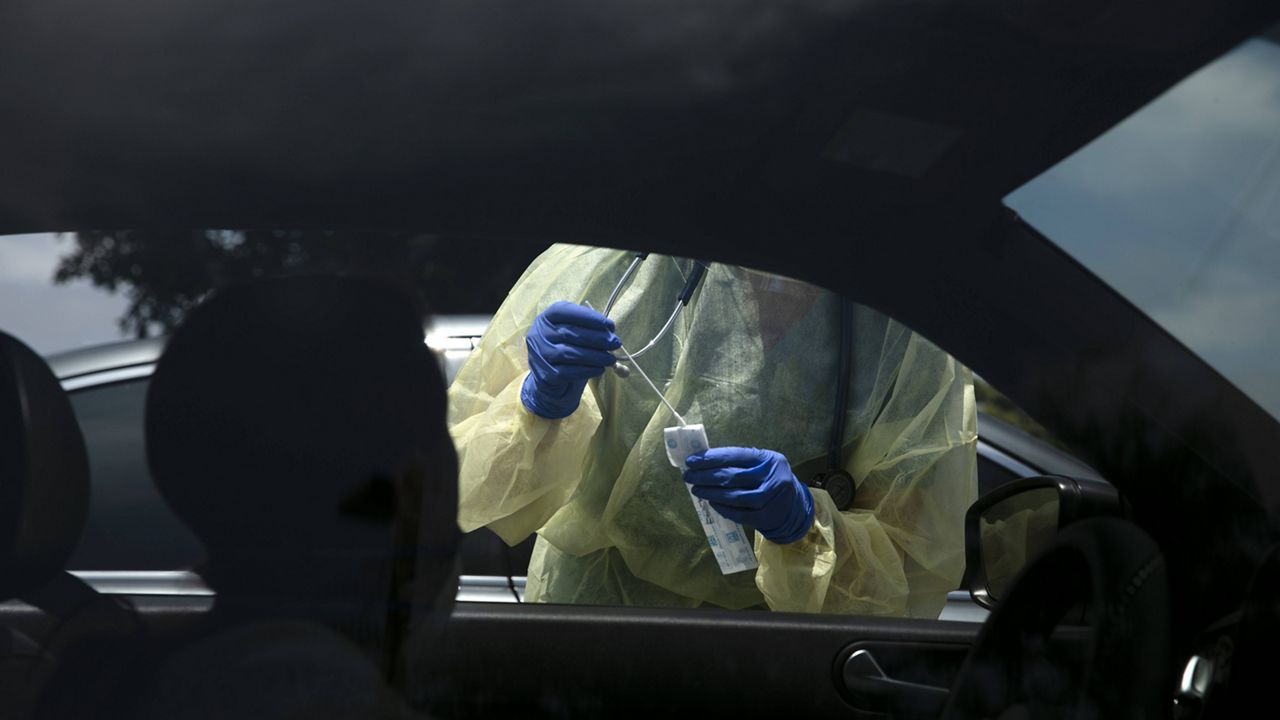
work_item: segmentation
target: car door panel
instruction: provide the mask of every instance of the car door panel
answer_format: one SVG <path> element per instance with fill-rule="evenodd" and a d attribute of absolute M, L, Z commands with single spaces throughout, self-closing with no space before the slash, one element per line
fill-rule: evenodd
<path fill-rule="evenodd" d="M 843 662 L 859 647 L 877 652 L 902 679 L 944 684 L 959 668 L 981 625 L 971 623 L 730 611 L 459 603 L 442 641 L 417 650 L 428 657 L 415 668 L 411 681 L 415 694 L 434 697 L 429 710 L 443 717 L 606 717 L 650 715 L 660 709 L 686 709 L 701 716 L 763 717 L 800 712 L 809 717 L 829 713 L 847 717 L 911 717 L 871 711 L 884 703 L 843 688 Z"/>
<path fill-rule="evenodd" d="M 854 643 L 843 650 L 836 659 L 837 685 L 843 698 L 859 712 L 883 715 L 898 718 L 936 718 L 941 715 L 949 695 L 949 689 L 967 654 L 970 645 L 957 643 L 921 643 L 871 640 Z"/>

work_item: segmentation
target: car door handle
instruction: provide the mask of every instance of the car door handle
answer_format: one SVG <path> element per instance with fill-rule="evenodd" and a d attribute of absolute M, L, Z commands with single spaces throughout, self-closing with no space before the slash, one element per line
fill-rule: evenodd
<path fill-rule="evenodd" d="M 915 715 L 937 717 L 944 711 L 950 689 L 894 679 L 888 676 L 868 650 L 862 649 L 853 653 L 845 663 L 842 674 L 846 688 L 852 697 L 866 705 L 866 709 L 898 715 Z"/>

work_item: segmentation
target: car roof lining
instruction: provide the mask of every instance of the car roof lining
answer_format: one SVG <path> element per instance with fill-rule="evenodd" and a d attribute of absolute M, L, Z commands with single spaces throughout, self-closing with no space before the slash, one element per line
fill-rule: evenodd
<path fill-rule="evenodd" d="M 131 12 L 82 0 L 49 3 L 11 2 L 0 30 L 0 89 L 13 113 L 0 144 L 8 171 L 0 183 L 0 232 L 171 224 L 213 227 L 386 226 L 606 238 L 617 244 L 664 229 L 703 241 L 741 230 L 743 201 L 775 196 L 784 209 L 799 203 L 805 224 L 825 225 L 823 214 L 855 210 L 870 230 L 903 212 L 955 197 L 990 205 L 1277 16 L 1275 8 L 1256 0 L 1181 3 L 1161 8 L 1140 1 L 1031 5 L 1010 0 L 897 2 L 893 0 L 613 3 L 561 0 L 522 10 L 508 0 L 475 0 L 465 3 L 135 2 Z M 912 174 L 884 170 L 907 161 L 905 150 L 833 161 L 829 148 L 842 129 L 868 113 L 950 138 Z"/>

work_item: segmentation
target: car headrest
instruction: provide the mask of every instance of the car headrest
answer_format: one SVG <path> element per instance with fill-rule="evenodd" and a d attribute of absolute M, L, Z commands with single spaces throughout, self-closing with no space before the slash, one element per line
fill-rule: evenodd
<path fill-rule="evenodd" d="M 83 530 L 89 499 L 89 466 L 82 434 L 68 398 L 47 364 L 25 344 L 6 334 L 0 332 L 0 599 L 18 598 L 44 585 L 63 569 Z"/>
<path fill-rule="evenodd" d="M 444 434 L 446 405 L 443 382 L 437 363 L 423 341 L 423 315 L 410 297 L 370 279 L 338 276 L 302 276 L 265 280 L 220 290 L 191 312 L 171 338 L 153 376 L 146 408 L 147 453 L 155 482 L 174 511 L 204 542 L 214 569 L 230 557 L 258 562 L 272 553 L 310 551 L 351 541 L 344 532 L 386 543 L 383 526 L 368 522 L 348 501 L 369 483 L 396 476 L 431 433 Z"/>

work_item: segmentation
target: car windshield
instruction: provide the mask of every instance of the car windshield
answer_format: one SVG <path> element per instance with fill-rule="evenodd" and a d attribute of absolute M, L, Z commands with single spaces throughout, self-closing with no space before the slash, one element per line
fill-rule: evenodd
<path fill-rule="evenodd" d="M 1008 196 L 1005 202 L 1026 221 L 1118 291 L 1273 415 L 1280 419 L 1280 368 L 1274 361 L 1280 345 L 1280 173 L 1280 30 L 1248 41 L 1197 72 L 1088 145 Z"/>

